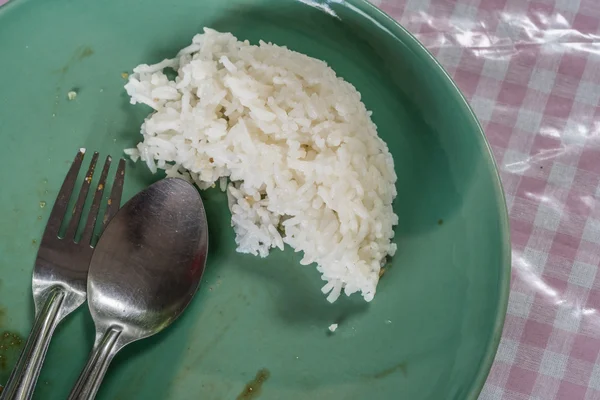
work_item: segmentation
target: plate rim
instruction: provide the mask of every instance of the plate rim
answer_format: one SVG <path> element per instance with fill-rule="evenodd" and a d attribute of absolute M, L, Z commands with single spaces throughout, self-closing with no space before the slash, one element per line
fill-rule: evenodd
<path fill-rule="evenodd" d="M 461 90 L 446 70 L 427 48 L 410 32 L 392 17 L 367 0 L 344 0 L 341 2 L 353 7 L 385 28 L 395 37 L 417 53 L 421 53 L 434 68 L 434 70 L 450 83 L 451 89 L 451 94 L 468 116 L 476 134 L 475 136 L 480 142 L 486 155 L 486 161 L 493 172 L 492 176 L 498 208 L 497 210 L 501 232 L 503 261 L 501 265 L 497 314 L 494 323 L 493 332 L 487 344 L 479 370 L 474 380 L 471 384 L 465 400 L 477 400 L 486 382 L 499 346 L 506 316 L 510 291 L 512 260 L 509 216 L 504 188 L 501 179 L 498 165 L 480 122 Z"/>

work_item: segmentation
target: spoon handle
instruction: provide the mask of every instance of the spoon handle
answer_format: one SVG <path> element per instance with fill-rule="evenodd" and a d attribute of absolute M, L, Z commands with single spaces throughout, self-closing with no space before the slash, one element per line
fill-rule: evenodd
<path fill-rule="evenodd" d="M 101 384 L 110 363 L 119 350 L 116 345 L 119 337 L 122 331 L 114 327 L 110 327 L 96 343 L 91 353 L 87 363 L 74 386 L 67 400 L 90 400 L 94 399 Z"/>
<path fill-rule="evenodd" d="M 18 360 L 0 397 L 1 400 L 22 400 L 31 399 L 42 367 L 53 332 L 60 321 L 59 316 L 65 295 L 63 290 L 56 288 L 49 292 L 42 306 L 37 313 L 32 329 L 25 345 Z"/>

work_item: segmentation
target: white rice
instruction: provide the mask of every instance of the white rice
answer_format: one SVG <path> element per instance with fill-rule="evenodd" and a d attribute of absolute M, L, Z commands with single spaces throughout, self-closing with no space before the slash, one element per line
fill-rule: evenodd
<path fill-rule="evenodd" d="M 182 176 L 192 180 L 202 189 L 215 186 L 227 191 L 238 251 L 266 257 L 271 248 L 284 249 L 284 243 L 305 254 L 300 264 L 316 263 L 323 280 L 327 282 L 322 289 L 331 303 L 344 291 L 348 295 L 358 291 L 370 302 L 375 294 L 382 263 L 397 250 L 391 241 L 398 219 L 390 205 L 396 195 L 394 163 L 386 145 L 378 136 L 376 128 L 356 89 L 342 79 L 324 62 L 276 45 L 261 42 L 258 46 L 239 41 L 230 33 L 221 33 L 205 28 L 204 34 L 195 35 L 191 45 L 181 50 L 176 57 L 150 66 L 145 64 L 136 67 L 125 87 L 133 104 L 144 103 L 154 109 L 140 128 L 144 140 L 134 149 L 125 150 L 133 159 L 145 161 L 152 173 L 164 168 L 168 176 Z M 163 71 L 168 66 L 179 73 L 173 82 Z"/>

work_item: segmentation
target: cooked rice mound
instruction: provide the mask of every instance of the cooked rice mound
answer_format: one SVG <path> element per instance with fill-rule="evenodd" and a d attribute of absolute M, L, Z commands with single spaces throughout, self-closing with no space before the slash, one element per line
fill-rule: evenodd
<path fill-rule="evenodd" d="M 204 34 L 195 35 L 191 45 L 181 50 L 176 57 L 153 65 L 138 65 L 125 87 L 133 104 L 144 103 L 154 110 L 146 119 L 141 128 L 143 140 L 136 148 L 125 150 L 134 160 L 142 159 L 153 173 L 163 168 L 167 175 L 191 179 L 202 189 L 218 185 L 227 192 L 238 251 L 264 257 L 275 247 L 283 249 L 285 244 L 304 253 L 301 265 L 315 263 L 325 283 L 322 289 L 330 302 L 336 301 L 342 290 L 348 295 L 359 291 L 370 302 L 376 292 L 381 266 L 397 249 L 391 241 L 398 219 L 391 206 L 396 195 L 394 163 L 386 144 L 381 140 L 358 91 L 340 77 L 324 62 L 273 44 L 261 42 L 257 45 L 238 40 L 231 34 L 204 28 Z M 167 77 L 169 68 L 178 73 L 174 80 Z"/>

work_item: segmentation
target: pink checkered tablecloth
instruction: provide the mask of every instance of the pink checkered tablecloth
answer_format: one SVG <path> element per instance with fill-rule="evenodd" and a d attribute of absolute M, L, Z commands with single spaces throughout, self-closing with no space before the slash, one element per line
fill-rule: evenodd
<path fill-rule="evenodd" d="M 567 400 L 600 400 L 600 186 L 600 0 L 371 0 L 401 23 L 432 51 L 456 81 L 470 102 L 485 129 L 500 169 L 510 214 L 513 264 L 511 292 L 506 322 L 498 353 L 480 400 L 554 399 Z"/>

